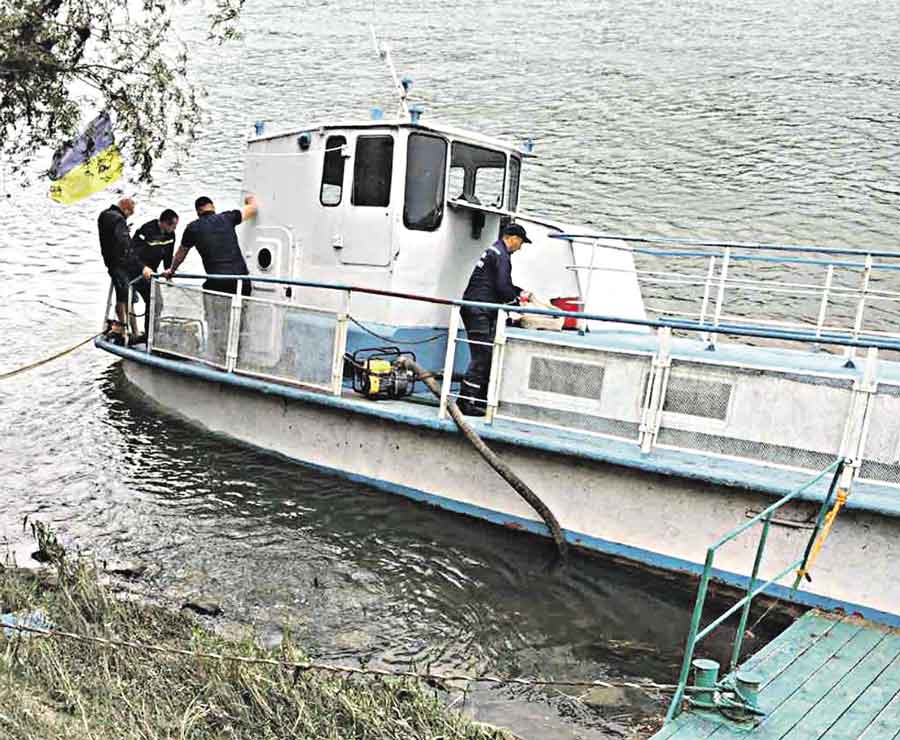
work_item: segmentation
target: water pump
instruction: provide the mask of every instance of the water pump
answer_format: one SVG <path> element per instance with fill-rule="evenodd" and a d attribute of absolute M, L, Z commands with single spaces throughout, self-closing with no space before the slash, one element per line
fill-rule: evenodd
<path fill-rule="evenodd" d="M 410 358 L 415 362 L 415 355 L 410 352 L 401 352 L 398 347 L 379 347 L 356 350 L 353 354 L 345 354 L 345 361 L 350 367 L 354 391 L 372 400 L 385 399 L 399 399 L 410 395 L 414 392 L 416 379 L 415 373 L 400 360 Z"/>

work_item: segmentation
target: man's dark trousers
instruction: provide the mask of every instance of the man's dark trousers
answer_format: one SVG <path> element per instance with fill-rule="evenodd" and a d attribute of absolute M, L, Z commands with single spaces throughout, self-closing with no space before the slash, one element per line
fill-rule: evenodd
<path fill-rule="evenodd" d="M 497 317 L 496 313 L 482 309 L 463 307 L 460 312 L 466 331 L 471 359 L 461 385 L 461 406 L 482 411 L 486 410 L 486 402 L 490 378 L 493 348 Z"/>

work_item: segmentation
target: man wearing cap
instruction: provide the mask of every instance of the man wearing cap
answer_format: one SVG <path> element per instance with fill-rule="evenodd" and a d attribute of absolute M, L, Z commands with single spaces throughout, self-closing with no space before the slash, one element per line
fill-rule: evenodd
<path fill-rule="evenodd" d="M 498 240 L 484 251 L 476 264 L 463 295 L 463 300 L 499 304 L 516 304 L 523 291 L 512 283 L 510 257 L 526 243 L 532 243 L 522 225 L 513 223 L 504 227 Z M 468 340 L 471 359 L 462 383 L 459 407 L 464 414 L 472 416 L 485 416 L 486 402 L 491 366 L 493 343 L 497 318 L 497 309 L 462 307 L 461 314 Z"/>

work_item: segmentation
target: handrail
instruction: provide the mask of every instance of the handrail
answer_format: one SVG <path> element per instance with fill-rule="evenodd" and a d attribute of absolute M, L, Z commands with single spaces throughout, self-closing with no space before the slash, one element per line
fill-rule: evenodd
<path fill-rule="evenodd" d="M 691 665 L 697 644 L 738 611 L 742 609 L 740 622 L 736 631 L 730 662 L 730 670 L 734 671 L 740 658 L 741 649 L 748 618 L 753 599 L 793 571 L 797 571 L 792 590 L 796 589 L 805 571 L 815 541 L 818 537 L 846 463 L 843 458 L 839 458 L 810 480 L 766 508 L 749 520 L 729 531 L 708 548 L 694 607 L 677 689 L 667 712 L 666 722 L 671 721 L 679 712 L 684 697 Z M 766 582 L 757 587 L 756 582 L 766 545 L 773 514 L 781 508 L 827 476 L 833 473 L 828 493 L 824 498 L 814 527 L 803 554 Z M 713 569 L 716 551 L 761 521 L 763 525 L 758 542 L 752 571 L 745 596 L 701 630 L 700 625 Z"/>
<path fill-rule="evenodd" d="M 757 262 L 777 264 L 796 264 L 825 266 L 834 265 L 838 267 L 860 269 L 865 268 L 866 262 L 845 261 L 805 258 L 731 254 L 729 260 L 736 261 Z M 628 253 L 664 257 L 697 258 L 724 257 L 724 252 L 704 251 L 687 251 L 656 249 L 644 247 L 635 248 L 601 244 L 597 248 L 630 252 Z M 872 268 L 881 270 L 900 271 L 900 264 L 889 264 L 873 263 Z M 586 266 L 578 266 L 578 269 L 590 269 Z M 900 252 L 893 256 L 900 259 Z M 551 238 L 561 238 L 557 235 L 551 235 Z"/>
<path fill-rule="evenodd" d="M 887 350 L 900 351 L 900 341 L 881 340 L 875 337 L 861 336 L 855 339 L 838 333 L 795 332 L 776 329 L 759 329 L 724 323 L 715 324 L 691 321 L 640 319 L 582 312 L 576 312 L 520 306 L 513 308 L 516 313 L 581 319 L 616 324 L 655 328 L 664 327 L 681 331 L 772 339 L 820 345 L 825 344 L 848 347 L 865 348 L 873 347 Z M 335 284 L 286 278 L 250 275 L 196 274 L 179 274 L 175 277 L 184 279 L 248 280 L 252 282 L 289 285 L 339 291 L 347 291 L 441 305 L 499 310 L 511 310 L 511 305 L 443 298 L 342 284 Z M 156 278 L 163 277 L 155 273 Z"/>
<path fill-rule="evenodd" d="M 900 252 L 896 251 L 856 249 L 810 245 L 798 245 L 767 243 L 696 240 L 670 237 L 657 237 L 638 235 L 626 235 L 603 233 L 562 233 L 549 235 L 552 238 L 570 241 L 581 239 L 594 241 L 601 240 L 613 240 L 640 243 L 652 243 L 699 247 L 778 251 L 797 253 L 808 253 L 895 258 L 900 258 Z"/>

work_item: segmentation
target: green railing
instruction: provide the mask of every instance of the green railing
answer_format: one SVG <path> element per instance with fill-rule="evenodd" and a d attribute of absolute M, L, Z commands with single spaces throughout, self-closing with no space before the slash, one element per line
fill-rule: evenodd
<path fill-rule="evenodd" d="M 666 718 L 667 722 L 675 718 L 680 711 L 687 686 L 690 669 L 697 644 L 738 611 L 742 609 L 731 655 L 730 671 L 734 671 L 739 660 L 744 635 L 753 599 L 793 571 L 797 571 L 792 590 L 797 588 L 805 572 L 814 545 L 819 535 L 845 465 L 845 459 L 838 459 L 802 486 L 791 492 L 743 524 L 723 536 L 708 549 L 694 608 L 677 690 L 669 708 Z M 833 473 L 829 490 L 823 501 L 812 533 L 802 556 L 791 563 L 775 576 L 761 585 L 756 585 L 758 573 L 762 562 L 773 514 L 826 477 L 829 473 Z M 723 614 L 701 630 L 700 625 L 717 550 L 750 528 L 761 523 L 762 527 L 746 595 Z"/>

